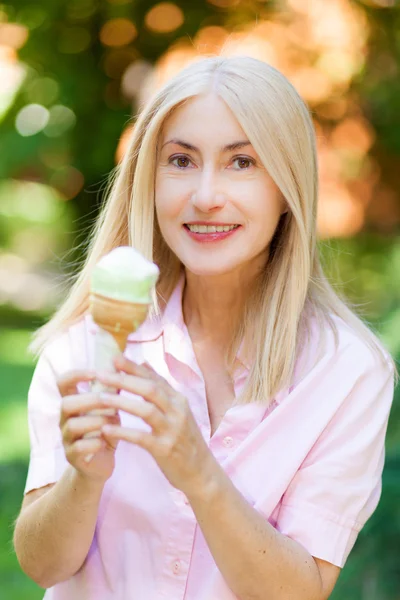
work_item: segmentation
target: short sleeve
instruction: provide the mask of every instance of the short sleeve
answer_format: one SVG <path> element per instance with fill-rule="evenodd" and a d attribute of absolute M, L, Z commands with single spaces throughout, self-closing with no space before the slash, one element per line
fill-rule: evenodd
<path fill-rule="evenodd" d="M 381 365 L 371 359 L 365 360 L 365 355 L 359 359 L 365 363 L 361 369 L 356 355 L 350 358 L 346 370 L 351 373 L 354 360 L 354 370 L 358 375 L 349 393 L 323 431 L 291 481 L 282 498 L 276 525 L 277 530 L 300 543 L 313 556 L 343 567 L 361 529 L 377 507 L 381 493 L 381 480 L 385 455 L 385 436 L 393 396 L 394 378 L 393 368 L 383 360 Z"/>
<path fill-rule="evenodd" d="M 85 368 L 92 368 L 94 336 L 90 328 L 90 321 L 87 317 L 81 319 L 48 343 L 42 352 L 37 363 L 33 374 L 28 393 L 28 423 L 30 442 L 30 461 L 24 494 L 30 491 L 58 481 L 68 465 L 63 447 L 61 432 L 59 425 L 62 399 L 57 386 L 57 380 L 60 375 L 72 369 Z M 82 382 L 77 385 L 79 392 L 84 392 L 89 390 L 87 383 Z"/>
<path fill-rule="evenodd" d="M 30 461 L 24 494 L 32 490 L 57 481 L 63 472 L 67 464 L 63 447 L 59 423 L 60 417 L 61 399 L 56 382 L 56 374 L 45 351 L 40 356 L 35 368 L 28 393 L 28 423 L 30 443 Z"/>

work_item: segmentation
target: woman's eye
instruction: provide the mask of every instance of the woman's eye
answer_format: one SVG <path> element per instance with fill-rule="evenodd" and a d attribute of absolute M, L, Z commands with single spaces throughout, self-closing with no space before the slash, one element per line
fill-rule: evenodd
<path fill-rule="evenodd" d="M 179 156 L 172 157 L 169 159 L 169 163 L 173 164 L 179 168 L 184 169 L 188 166 L 191 161 L 188 157 L 183 155 L 179 155 Z"/>
<path fill-rule="evenodd" d="M 245 157 L 237 157 L 233 159 L 234 164 L 236 162 L 238 166 L 239 170 L 244 170 L 255 164 L 254 161 L 249 158 Z"/>

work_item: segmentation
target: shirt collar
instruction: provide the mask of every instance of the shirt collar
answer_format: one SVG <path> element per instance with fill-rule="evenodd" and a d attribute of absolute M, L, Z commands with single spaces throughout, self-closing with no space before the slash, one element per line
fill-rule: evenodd
<path fill-rule="evenodd" d="M 182 304 L 183 292 L 185 284 L 185 276 L 183 271 L 166 307 L 162 319 L 162 325 L 164 333 L 172 343 L 176 346 L 180 341 L 182 342 L 184 337 L 190 337 L 183 317 Z M 248 371 L 250 368 L 250 364 L 246 359 L 244 355 L 244 345 L 241 343 L 236 357 L 244 368 Z"/>

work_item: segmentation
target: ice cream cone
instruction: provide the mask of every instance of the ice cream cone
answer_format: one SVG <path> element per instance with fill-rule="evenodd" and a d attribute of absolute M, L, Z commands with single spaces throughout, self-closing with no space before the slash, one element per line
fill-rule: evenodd
<path fill-rule="evenodd" d="M 115 299 L 110 297 L 106 297 L 96 293 L 91 293 L 90 298 L 90 312 L 95 323 L 104 330 L 111 334 L 115 340 L 121 352 L 124 352 L 129 334 L 137 330 L 145 320 L 148 312 L 149 305 L 144 303 L 134 303 Z"/>

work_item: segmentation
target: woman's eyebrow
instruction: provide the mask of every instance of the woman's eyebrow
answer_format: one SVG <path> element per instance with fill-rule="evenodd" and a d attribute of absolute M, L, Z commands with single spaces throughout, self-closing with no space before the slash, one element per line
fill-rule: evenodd
<path fill-rule="evenodd" d="M 188 150 L 195 152 L 199 152 L 199 149 L 195 146 L 189 143 L 182 140 L 176 139 L 175 138 L 168 141 L 163 144 L 162 148 L 168 144 L 174 144 L 179 145 Z M 252 144 L 247 140 L 240 141 L 234 142 L 223 147 L 221 149 L 222 152 L 226 152 L 236 150 Z"/>

